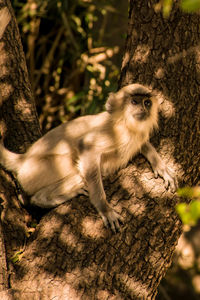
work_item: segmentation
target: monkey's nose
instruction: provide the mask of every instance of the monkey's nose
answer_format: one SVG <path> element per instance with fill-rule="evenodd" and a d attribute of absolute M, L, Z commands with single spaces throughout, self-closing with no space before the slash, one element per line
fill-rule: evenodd
<path fill-rule="evenodd" d="M 145 120 L 147 117 L 147 115 L 145 111 L 142 111 L 140 112 L 136 114 L 135 113 L 135 118 L 140 121 Z"/>

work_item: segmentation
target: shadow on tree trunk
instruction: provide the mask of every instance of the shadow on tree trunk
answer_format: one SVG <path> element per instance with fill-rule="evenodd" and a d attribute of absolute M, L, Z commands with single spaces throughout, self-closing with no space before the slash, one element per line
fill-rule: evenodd
<path fill-rule="evenodd" d="M 13 291 L 15 299 L 108 299 L 154 299 L 160 282 L 171 262 L 172 255 L 181 232 L 181 225 L 175 210 L 175 206 L 179 200 L 176 195 L 164 189 L 162 179 L 154 179 L 149 164 L 139 154 L 129 166 L 105 181 L 105 191 L 114 208 L 124 217 L 124 223 L 120 232 L 114 235 L 109 230 L 104 228 L 102 221 L 85 196 L 71 200 L 46 214 L 41 220 L 35 232 L 27 243 L 21 260 L 15 264 L 9 262 L 10 276 L 9 284 Z M 163 19 L 162 14 L 154 10 L 154 1 L 130 1 L 130 10 L 128 34 L 122 68 L 121 85 L 137 82 L 151 86 L 159 91 L 160 97 L 163 101 L 161 105 L 160 128 L 152 140 L 165 161 L 178 175 L 182 184 L 196 184 L 199 177 L 199 117 L 200 113 L 199 94 L 199 16 L 183 14 L 175 5 L 169 19 Z"/>

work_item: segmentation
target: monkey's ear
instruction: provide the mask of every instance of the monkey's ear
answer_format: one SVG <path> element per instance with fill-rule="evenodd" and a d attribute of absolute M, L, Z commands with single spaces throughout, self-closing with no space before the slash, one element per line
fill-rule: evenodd
<path fill-rule="evenodd" d="M 164 101 L 164 97 L 162 93 L 156 90 L 155 90 L 151 92 L 152 96 L 152 98 L 154 98 L 157 102 L 159 107 Z"/>
<path fill-rule="evenodd" d="M 115 93 L 110 93 L 105 105 L 106 111 L 110 113 L 111 113 L 115 110 L 116 104 L 116 100 Z"/>

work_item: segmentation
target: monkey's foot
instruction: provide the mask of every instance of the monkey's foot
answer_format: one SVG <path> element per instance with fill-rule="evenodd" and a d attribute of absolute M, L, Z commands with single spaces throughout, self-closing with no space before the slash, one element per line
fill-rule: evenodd
<path fill-rule="evenodd" d="M 112 231 L 115 233 L 120 230 L 120 223 L 123 223 L 123 218 L 115 211 L 110 207 L 109 207 L 108 211 L 103 213 L 101 211 L 100 214 L 103 220 L 104 224 L 107 228 L 111 227 Z"/>

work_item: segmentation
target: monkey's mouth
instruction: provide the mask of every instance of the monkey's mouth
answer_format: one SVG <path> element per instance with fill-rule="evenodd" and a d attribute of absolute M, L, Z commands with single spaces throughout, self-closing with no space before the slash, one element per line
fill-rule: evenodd
<path fill-rule="evenodd" d="M 134 118 L 139 121 L 141 121 L 146 120 L 148 116 L 146 112 L 142 112 L 134 114 Z"/>

